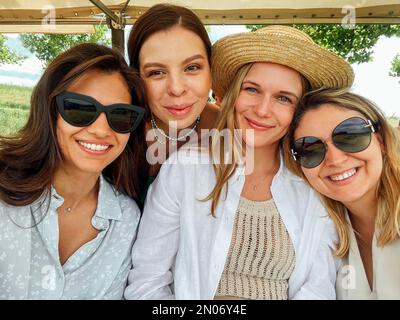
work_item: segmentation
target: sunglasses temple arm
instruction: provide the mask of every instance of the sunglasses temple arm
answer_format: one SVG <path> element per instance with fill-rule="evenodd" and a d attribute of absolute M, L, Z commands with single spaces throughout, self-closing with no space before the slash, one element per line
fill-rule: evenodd
<path fill-rule="evenodd" d="M 293 157 L 296 162 L 297 160 L 297 156 L 296 158 L 297 152 L 295 152 L 292 148 L 291 151 L 292 157 Z"/>
<path fill-rule="evenodd" d="M 373 124 L 370 120 L 367 120 L 368 124 L 364 126 L 367 127 L 365 128 L 370 127 L 372 132 L 375 133 L 376 132 L 375 128 Z"/>

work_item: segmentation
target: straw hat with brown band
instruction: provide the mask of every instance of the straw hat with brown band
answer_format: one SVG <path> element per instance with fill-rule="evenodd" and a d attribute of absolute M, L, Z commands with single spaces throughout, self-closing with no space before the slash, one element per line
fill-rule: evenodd
<path fill-rule="evenodd" d="M 262 28 L 254 32 L 247 32 L 230 35 L 220 39 L 213 45 L 211 62 L 212 66 L 213 90 L 216 96 L 223 97 L 233 80 L 236 73 L 240 67 L 248 63 L 259 62 L 270 62 L 284 65 L 292 68 L 302 74 L 310 83 L 311 89 L 315 89 L 323 87 L 330 88 L 344 88 L 351 87 L 354 79 L 354 74 L 352 68 L 347 62 L 337 55 L 315 44 L 309 36 L 300 30 L 286 26 L 280 26 L 276 25 Z"/>

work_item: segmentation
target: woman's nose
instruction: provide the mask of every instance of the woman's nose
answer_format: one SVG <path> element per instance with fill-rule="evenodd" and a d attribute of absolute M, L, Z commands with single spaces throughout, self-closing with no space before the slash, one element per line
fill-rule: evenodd
<path fill-rule="evenodd" d="M 347 153 L 339 149 L 331 142 L 326 142 L 327 146 L 327 150 L 325 156 L 325 164 L 329 166 L 337 166 L 341 164 L 347 160 L 348 158 Z"/>
<path fill-rule="evenodd" d="M 87 129 L 88 132 L 93 134 L 99 137 L 105 137 L 109 136 L 112 129 L 110 127 L 107 120 L 106 115 L 103 111 L 98 117 L 95 122 L 90 125 Z"/>

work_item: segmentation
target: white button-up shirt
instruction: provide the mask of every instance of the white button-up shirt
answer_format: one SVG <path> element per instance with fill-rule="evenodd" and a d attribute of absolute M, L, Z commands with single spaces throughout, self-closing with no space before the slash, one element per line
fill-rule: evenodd
<path fill-rule="evenodd" d="M 127 282 L 128 273 L 131 268 L 131 248 L 135 238 L 140 215 L 139 209 L 134 201 L 128 197 L 117 192 L 104 178 L 100 176 L 100 185 L 97 208 L 92 220 L 92 224 L 99 232 L 96 238 L 84 244 L 61 266 L 58 249 L 59 233 L 57 208 L 61 206 L 64 200 L 53 188 L 50 196 L 45 199 L 40 199 L 31 205 L 20 207 L 8 206 L 0 201 L 0 299 L 44 299 L 48 300 L 63 299 L 122 299 Z"/>
<path fill-rule="evenodd" d="M 243 168 L 239 168 L 229 180 L 226 198 L 224 191 L 216 210 L 216 218 L 211 215 L 211 201 L 200 201 L 210 194 L 216 182 L 215 174 L 207 153 L 194 151 L 181 150 L 171 156 L 163 165 L 157 178 L 150 188 L 135 244 L 132 253 L 133 268 L 129 275 L 129 285 L 125 291 L 125 299 L 213 299 L 216 292 L 229 250 L 235 217 L 245 179 Z M 335 281 L 339 260 L 335 259 L 332 251 L 337 237 L 333 222 L 327 217 L 327 213 L 314 191 L 301 179 L 295 176 L 286 169 L 281 158 L 281 165 L 272 182 L 271 193 L 288 232 L 295 249 L 296 261 L 295 268 L 289 280 L 289 299 L 335 299 Z"/>

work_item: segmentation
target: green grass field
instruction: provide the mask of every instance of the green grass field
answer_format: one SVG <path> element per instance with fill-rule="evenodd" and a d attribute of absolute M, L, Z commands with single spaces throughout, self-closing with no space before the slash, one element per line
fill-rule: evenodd
<path fill-rule="evenodd" d="M 0 84 L 0 135 L 8 135 L 12 134 L 16 132 L 26 123 L 29 111 L 30 105 L 30 98 L 33 88 L 29 87 L 23 87 L 10 85 L 6 85 Z"/>
<path fill-rule="evenodd" d="M 29 87 L 23 87 L 11 85 L 6 85 L 0 84 L 0 108 L 12 108 L 29 110 L 30 106 L 30 99 L 33 88 Z"/>

